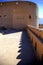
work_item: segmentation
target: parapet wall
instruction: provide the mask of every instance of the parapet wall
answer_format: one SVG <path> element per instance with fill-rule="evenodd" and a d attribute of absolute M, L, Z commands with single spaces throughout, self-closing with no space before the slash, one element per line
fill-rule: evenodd
<path fill-rule="evenodd" d="M 36 54 L 37 59 L 41 61 L 43 61 L 43 30 L 38 29 L 31 26 L 27 26 L 27 32 L 30 37 L 30 38 L 32 42 L 33 47 Z"/>
<path fill-rule="evenodd" d="M 29 24 L 30 25 L 34 25 L 32 26 L 38 27 L 38 17 L 37 12 L 38 8 L 36 4 L 31 2 L 26 2 L 18 1 L 20 2 L 15 1 L 17 2 L 6 2 L 0 3 L 0 27 L 12 28 L 16 29 L 20 29 L 24 28 Z"/>

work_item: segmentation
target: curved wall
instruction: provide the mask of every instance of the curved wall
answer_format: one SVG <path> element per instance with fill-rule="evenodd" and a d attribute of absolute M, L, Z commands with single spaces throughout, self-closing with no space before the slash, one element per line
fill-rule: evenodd
<path fill-rule="evenodd" d="M 24 28 L 28 25 L 32 25 L 36 27 L 38 27 L 37 23 L 38 25 L 38 20 L 37 22 L 38 18 L 38 15 L 37 14 L 38 8 L 36 4 L 31 2 L 19 1 L 20 2 L 15 1 L 17 2 L 6 2 L 0 3 L 0 27 L 3 27 L 1 26 L 8 28 L 20 29 Z"/>

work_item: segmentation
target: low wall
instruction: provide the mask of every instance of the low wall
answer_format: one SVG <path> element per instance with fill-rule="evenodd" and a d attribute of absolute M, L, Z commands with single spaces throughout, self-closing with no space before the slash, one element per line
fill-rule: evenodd
<path fill-rule="evenodd" d="M 29 27 L 29 29 L 30 29 L 38 36 L 42 39 L 43 39 L 43 30 L 42 30 L 38 28 L 36 28 L 33 26 L 28 25 L 27 27 Z"/>
<path fill-rule="evenodd" d="M 30 27 L 28 26 L 27 28 L 27 32 L 30 37 L 30 38 L 33 43 L 32 44 L 35 51 L 38 59 L 42 60 L 43 54 L 43 43 L 32 33 L 29 29 Z"/>

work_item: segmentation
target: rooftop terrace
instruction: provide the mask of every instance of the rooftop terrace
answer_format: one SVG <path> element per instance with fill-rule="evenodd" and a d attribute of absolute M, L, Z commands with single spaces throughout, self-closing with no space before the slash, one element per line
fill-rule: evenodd
<path fill-rule="evenodd" d="M 35 54 L 30 40 L 28 37 L 28 36 L 25 30 L 12 30 L 8 29 L 10 30 L 3 30 L 5 31 L 0 30 L 1 34 L 0 32 L 0 65 L 30 65 L 32 62 L 33 64 L 33 62 L 35 58 Z"/>
<path fill-rule="evenodd" d="M 40 44 L 43 43 L 43 42 L 41 42 L 40 40 L 38 40 L 38 37 L 36 36 L 36 34 L 38 35 L 39 34 L 43 40 L 42 36 L 38 33 L 41 31 L 37 30 L 36 29 L 34 30 L 35 29 L 29 26 L 27 26 L 27 31 L 26 30 L 14 30 L 14 29 L 5 29 L 5 28 L 3 28 L 2 29 L 0 28 L 0 65 L 33 65 L 33 64 L 37 64 L 38 62 L 37 59 L 36 59 L 37 57 L 36 56 L 38 55 L 35 53 L 37 50 L 38 49 L 38 51 L 40 51 L 40 52 L 38 52 L 40 57 L 43 57 L 40 54 L 42 54 L 43 52 L 42 52 L 43 50 L 39 50 L 40 49 L 42 48 L 43 49 L 43 46 Z M 29 33 L 27 34 L 27 32 Z M 36 44 L 38 44 L 38 46 Z M 35 44 L 36 46 L 34 46 Z M 34 34 L 34 33 L 36 33 Z M 38 31 L 38 32 L 37 32 Z M 40 42 L 40 43 L 39 43 Z M 42 47 L 41 46 L 42 46 Z M 40 47 L 40 48 L 39 48 Z M 35 49 L 34 49 L 35 48 Z M 40 63 L 39 64 L 40 64 Z"/>

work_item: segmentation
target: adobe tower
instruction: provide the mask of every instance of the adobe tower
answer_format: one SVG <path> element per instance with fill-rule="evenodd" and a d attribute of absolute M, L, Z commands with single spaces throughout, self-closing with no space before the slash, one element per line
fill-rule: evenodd
<path fill-rule="evenodd" d="M 16 0 L 18 1 L 6 2 L 0 2 L 0 27 L 12 28 L 17 29 L 22 29 L 26 27 L 27 25 L 31 25 L 37 27 L 38 27 L 38 18 L 37 14 L 38 8 L 36 4 L 32 2 L 20 0 Z"/>

